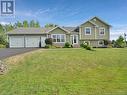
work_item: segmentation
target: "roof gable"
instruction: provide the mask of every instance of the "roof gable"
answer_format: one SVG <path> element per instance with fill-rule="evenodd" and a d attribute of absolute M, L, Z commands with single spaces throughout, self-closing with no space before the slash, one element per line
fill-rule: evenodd
<path fill-rule="evenodd" d="M 70 33 L 71 32 L 61 27 L 58 26 L 54 28 L 47 32 L 49 33 L 56 29 L 58 29 L 58 28 L 66 32 L 66 33 Z"/>
<path fill-rule="evenodd" d="M 91 20 L 96 20 L 96 19 L 103 23 L 104 24 L 109 25 L 107 26 L 112 26 L 98 17 L 94 16 L 96 17 L 90 18 L 92 19 L 88 20 L 94 22 Z"/>
<path fill-rule="evenodd" d="M 93 22 L 88 20 L 89 21 L 87 21 L 84 23 L 79 26 L 81 26 L 87 23 L 90 23 L 95 26 L 99 26 Z"/>

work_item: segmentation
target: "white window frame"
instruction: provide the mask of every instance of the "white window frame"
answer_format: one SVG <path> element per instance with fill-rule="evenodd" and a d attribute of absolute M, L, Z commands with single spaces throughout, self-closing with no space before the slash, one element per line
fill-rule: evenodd
<path fill-rule="evenodd" d="M 99 27 L 99 35 L 103 35 L 101 36 L 105 35 L 105 28 L 101 27 L 100 29 Z M 104 29 L 104 34 L 101 34 L 101 30 Z"/>
<path fill-rule="evenodd" d="M 55 34 L 51 34 L 52 40 L 53 38 L 53 36 L 56 35 L 56 42 L 52 42 L 55 43 L 65 43 L 66 41 L 66 35 L 65 34 Z M 57 42 L 57 35 L 59 35 L 60 37 L 60 42 Z M 62 35 L 64 36 L 64 42 L 61 41 L 61 36 Z"/>
<path fill-rule="evenodd" d="M 103 44 L 102 43 L 101 45 L 99 40 L 98 43 L 99 46 L 103 46 L 104 44 L 104 40 L 103 42 L 102 40 Z"/>
<path fill-rule="evenodd" d="M 85 35 L 91 35 L 91 27 L 85 27 Z M 86 33 L 86 29 L 90 28 L 88 29 L 90 29 L 90 34 L 88 34 Z"/>
<path fill-rule="evenodd" d="M 71 35 L 70 37 L 70 41 L 72 41 L 71 37 L 73 37 L 73 44 L 78 44 L 78 40 L 79 42 L 78 38 L 79 40 L 78 35 Z M 76 36 L 76 43 L 74 43 L 74 36 Z"/>

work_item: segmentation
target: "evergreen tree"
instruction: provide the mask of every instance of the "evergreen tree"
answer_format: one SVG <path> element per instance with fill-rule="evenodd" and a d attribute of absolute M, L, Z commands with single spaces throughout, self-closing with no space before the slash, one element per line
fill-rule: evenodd
<path fill-rule="evenodd" d="M 46 24 L 45 26 L 46 28 L 53 27 L 57 27 L 59 25 L 53 24 Z"/>
<path fill-rule="evenodd" d="M 23 27 L 29 27 L 28 21 L 26 20 L 24 20 L 23 23 Z"/>
<path fill-rule="evenodd" d="M 22 23 L 18 21 L 17 22 L 16 24 L 15 22 L 15 26 L 18 27 L 23 27 Z"/>
<path fill-rule="evenodd" d="M 36 21 L 32 20 L 30 22 L 30 27 L 35 27 L 35 22 Z"/>
<path fill-rule="evenodd" d="M 38 28 L 40 27 L 40 25 L 38 21 L 35 23 L 35 27 Z"/>

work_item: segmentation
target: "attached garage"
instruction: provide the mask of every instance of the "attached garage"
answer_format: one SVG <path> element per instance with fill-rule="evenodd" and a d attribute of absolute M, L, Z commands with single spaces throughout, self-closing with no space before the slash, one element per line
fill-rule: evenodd
<path fill-rule="evenodd" d="M 14 30 L 7 33 L 8 37 L 9 47 L 12 48 L 32 48 L 41 47 L 45 47 L 45 40 L 47 37 L 47 31 L 50 31 L 46 29 L 47 30 L 40 28 L 18 28 Z"/>
<path fill-rule="evenodd" d="M 32 48 L 36 47 L 34 48 L 39 47 L 40 47 L 40 44 L 42 48 L 43 47 L 45 46 L 45 41 L 46 37 L 42 36 L 32 36 L 28 35 L 27 37 L 27 35 L 23 36 L 18 36 L 14 35 L 16 36 L 10 36 L 9 38 L 10 48 L 29 48 L 34 47 Z"/>

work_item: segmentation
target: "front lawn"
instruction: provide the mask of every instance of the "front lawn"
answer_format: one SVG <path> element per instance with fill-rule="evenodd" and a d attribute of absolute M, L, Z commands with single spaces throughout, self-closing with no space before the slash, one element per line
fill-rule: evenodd
<path fill-rule="evenodd" d="M 88 51 L 84 49 L 55 49 L 39 50 L 35 52 L 25 55 L 19 55 L 18 57 L 14 57 L 7 59 L 8 64 L 9 68 L 9 72 L 4 75 L 0 75 L 0 95 L 127 95 L 127 50 L 126 48 L 124 49 L 96 49 L 96 51 Z"/>

